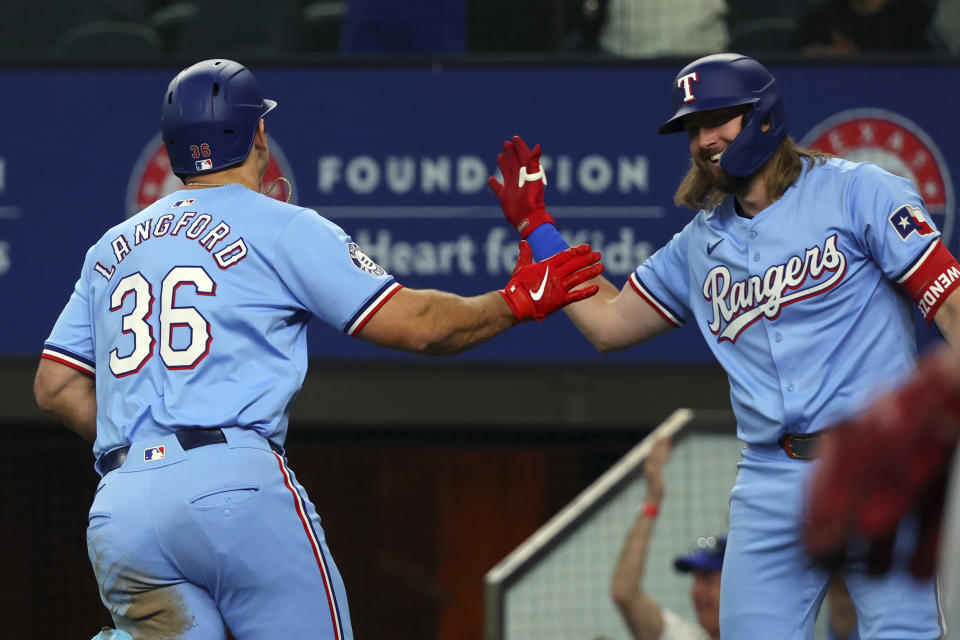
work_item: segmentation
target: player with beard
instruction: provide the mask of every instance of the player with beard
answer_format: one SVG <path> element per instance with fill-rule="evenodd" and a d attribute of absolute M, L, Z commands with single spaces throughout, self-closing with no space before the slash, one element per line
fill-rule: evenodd
<path fill-rule="evenodd" d="M 960 265 L 944 245 L 913 184 L 872 164 L 849 162 L 797 146 L 789 136 L 784 99 L 775 78 L 756 59 L 734 54 L 717 54 L 698 59 L 681 70 L 672 83 L 674 112 L 660 133 L 686 132 L 693 163 L 676 194 L 676 202 L 698 211 L 691 221 L 632 274 L 621 290 L 600 277 L 598 295 L 564 311 L 600 352 L 629 348 L 689 322 L 696 325 L 728 375 L 739 438 L 746 444 L 730 500 L 730 523 L 722 573 L 720 637 L 752 640 L 813 638 L 814 623 L 833 571 L 812 563 L 802 544 L 804 494 L 820 432 L 867 403 L 884 388 L 909 377 L 916 364 L 912 301 L 951 341 L 960 337 Z M 860 637 L 933 640 L 944 634 L 933 580 L 915 582 L 900 564 L 880 579 L 869 577 L 864 559 L 853 552 L 840 568 L 857 609 Z M 506 216 L 543 260 L 568 247 L 544 205 L 539 145 L 531 150 L 515 136 L 498 159 L 505 182 L 489 179 Z M 908 546 L 910 531 L 904 527 L 899 537 Z"/>

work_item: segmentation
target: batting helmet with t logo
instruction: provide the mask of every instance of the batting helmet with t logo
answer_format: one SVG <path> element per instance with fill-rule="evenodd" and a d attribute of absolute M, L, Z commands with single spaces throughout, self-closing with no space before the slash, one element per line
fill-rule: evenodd
<path fill-rule="evenodd" d="M 181 177 L 221 170 L 242 163 L 251 150 L 259 120 L 276 106 L 276 101 L 263 98 L 259 85 L 251 72 L 238 62 L 222 59 L 212 59 L 197 63 L 182 71 L 171 81 L 164 97 L 161 116 L 162 136 L 174 173 Z"/>
<path fill-rule="evenodd" d="M 742 105 L 753 107 L 744 115 L 742 130 L 724 152 L 720 162 L 722 169 L 731 175 L 746 177 L 752 174 L 769 159 L 788 132 L 786 109 L 781 91 L 775 79 L 764 66 L 752 58 L 737 54 L 726 53 L 711 55 L 698 59 L 684 67 L 675 78 L 672 90 L 674 114 L 658 131 L 662 134 L 684 131 L 683 118 L 689 114 Z M 763 128 L 766 122 L 770 128 Z"/>

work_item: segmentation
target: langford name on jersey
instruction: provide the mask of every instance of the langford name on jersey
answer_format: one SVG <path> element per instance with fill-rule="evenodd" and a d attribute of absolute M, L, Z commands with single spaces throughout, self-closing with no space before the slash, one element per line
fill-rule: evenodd
<path fill-rule="evenodd" d="M 175 236 L 196 242 L 212 255 L 213 259 L 220 269 L 227 269 L 240 262 L 247 254 L 247 248 L 242 236 L 223 245 L 231 231 L 230 226 L 221 220 L 211 227 L 213 220 L 209 214 L 192 211 L 183 211 L 178 217 L 170 212 L 137 224 L 134 229 L 133 243 L 123 233 L 110 242 L 118 265 L 132 252 L 132 249 L 151 239 L 167 236 Z M 93 268 L 107 280 L 111 279 L 115 271 L 116 265 L 108 267 L 97 261 Z M 212 252 L 218 245 L 222 247 L 216 253 Z M 180 203 L 174 203 L 175 208 Z"/>

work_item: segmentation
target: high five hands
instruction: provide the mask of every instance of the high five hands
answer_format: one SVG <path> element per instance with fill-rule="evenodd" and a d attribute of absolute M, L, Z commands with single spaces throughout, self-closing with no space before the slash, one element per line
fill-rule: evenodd
<path fill-rule="evenodd" d="M 501 292 L 513 312 L 517 322 L 532 319 L 541 320 L 547 315 L 567 305 L 592 296 L 600 290 L 596 284 L 580 289 L 575 288 L 601 274 L 605 268 L 599 262 L 602 256 L 587 244 L 565 249 L 542 261 L 534 263 L 530 245 L 522 239 L 519 257 L 511 279 Z M 503 152 L 497 156 L 504 183 L 491 176 L 487 183 L 500 201 L 505 217 L 517 230 L 524 239 L 543 224 L 554 224 L 552 216 L 546 211 L 544 201 L 544 186 L 547 182 L 545 174 L 539 163 L 541 152 L 539 144 L 531 150 L 518 135 L 503 144 Z"/>
<path fill-rule="evenodd" d="M 604 267 L 599 262 L 601 254 L 592 250 L 588 244 L 582 244 L 559 253 L 543 261 L 534 263 L 530 246 L 526 241 L 521 241 L 519 257 L 510 280 L 503 290 L 498 291 L 503 295 L 514 314 L 516 323 L 532 319 L 540 321 L 549 314 L 565 306 L 596 294 L 599 288 L 596 284 L 579 289 L 574 288 L 603 273 Z"/>

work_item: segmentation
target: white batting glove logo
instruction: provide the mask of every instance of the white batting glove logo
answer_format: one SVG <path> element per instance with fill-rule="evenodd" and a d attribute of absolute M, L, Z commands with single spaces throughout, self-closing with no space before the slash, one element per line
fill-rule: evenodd
<path fill-rule="evenodd" d="M 540 167 L 537 172 L 528 175 L 526 167 L 521 167 L 519 173 L 518 184 L 518 188 L 522 188 L 525 182 L 532 182 L 540 180 L 545 186 L 547 183 L 546 176 L 542 166 Z"/>

